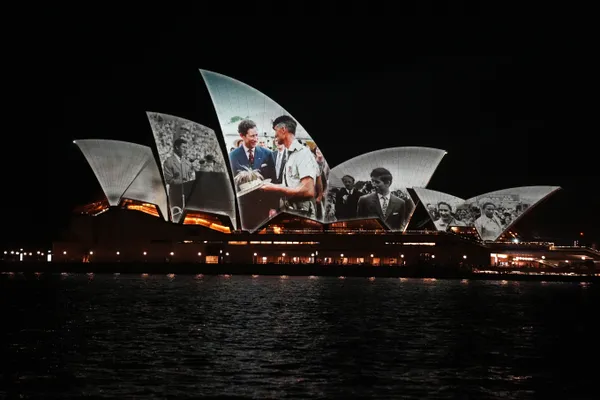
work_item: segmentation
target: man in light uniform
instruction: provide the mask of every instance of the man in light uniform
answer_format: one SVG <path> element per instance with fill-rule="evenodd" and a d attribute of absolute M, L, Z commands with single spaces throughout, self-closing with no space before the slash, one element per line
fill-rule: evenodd
<path fill-rule="evenodd" d="M 316 218 L 315 187 L 316 178 L 319 172 L 319 167 L 314 156 L 308 147 L 302 145 L 295 137 L 297 122 L 290 117 L 285 115 L 277 118 L 273 121 L 273 128 L 275 132 L 275 139 L 278 144 L 283 144 L 287 150 L 287 156 L 281 185 L 266 183 L 260 189 L 264 191 L 280 193 L 282 197 L 281 205 L 283 210 L 310 218 Z"/>
<path fill-rule="evenodd" d="M 481 208 L 483 212 L 481 216 L 474 222 L 474 226 L 480 235 L 483 241 L 494 241 L 500 236 L 503 231 L 502 224 L 498 217 L 495 214 L 495 204 L 486 199 L 482 201 L 482 206 Z"/>

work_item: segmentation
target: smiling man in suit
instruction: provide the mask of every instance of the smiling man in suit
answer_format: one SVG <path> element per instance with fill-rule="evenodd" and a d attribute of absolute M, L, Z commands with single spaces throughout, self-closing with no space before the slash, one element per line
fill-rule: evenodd
<path fill-rule="evenodd" d="M 357 209 L 357 216 L 360 218 L 371 218 L 378 217 L 387 225 L 390 230 L 395 231 L 403 230 L 408 219 L 409 208 L 404 200 L 394 195 L 390 192 L 390 188 L 392 181 L 392 175 L 386 168 L 375 168 L 370 175 L 372 184 L 376 192 L 361 196 L 358 200 Z"/>
<path fill-rule="evenodd" d="M 261 146 L 257 146 L 259 138 L 258 131 L 256 125 L 252 120 L 247 119 L 240 122 L 238 126 L 238 132 L 242 140 L 242 145 L 230 152 L 229 156 L 234 176 L 246 167 L 250 167 L 254 170 L 259 170 L 264 179 L 276 179 L 275 167 L 273 153 L 268 149 Z"/>

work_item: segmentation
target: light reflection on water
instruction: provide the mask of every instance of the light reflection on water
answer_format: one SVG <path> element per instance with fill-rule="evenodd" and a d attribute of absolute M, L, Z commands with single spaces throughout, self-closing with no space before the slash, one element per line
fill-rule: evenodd
<path fill-rule="evenodd" d="M 0 276 L 0 299 L 2 347 L 0 397 L 62 399 L 90 396 L 97 398 L 195 398 L 225 396 L 240 398 L 436 398 L 518 399 L 527 398 L 593 398 L 595 365 L 600 354 L 594 342 L 600 332 L 595 323 L 600 297 L 598 286 L 563 283 L 396 279 L 284 277 L 277 276 L 111 275 L 22 275 Z"/>

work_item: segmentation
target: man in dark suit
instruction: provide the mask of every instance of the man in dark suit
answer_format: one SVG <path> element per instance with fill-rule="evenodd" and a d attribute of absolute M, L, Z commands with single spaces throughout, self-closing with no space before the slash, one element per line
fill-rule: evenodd
<path fill-rule="evenodd" d="M 392 181 L 392 175 L 386 168 L 375 168 L 370 175 L 372 184 L 376 192 L 361 196 L 358 201 L 357 210 L 357 216 L 361 218 L 371 218 L 378 217 L 393 231 L 400 231 L 404 229 L 409 217 L 411 210 L 404 200 L 390 193 L 390 188 Z"/>
<path fill-rule="evenodd" d="M 254 122 L 250 120 L 242 120 L 238 126 L 238 132 L 242 140 L 241 145 L 229 153 L 230 161 L 234 177 L 240 172 L 245 170 L 244 166 L 254 170 L 258 170 L 264 179 L 276 179 L 274 160 L 272 151 L 262 146 L 258 146 L 259 138 L 258 131 Z M 270 210 L 278 208 L 280 195 L 274 194 L 267 194 L 257 190 L 246 194 L 238 198 L 240 212 L 241 228 L 248 231 L 252 231 L 258 228 L 262 223 L 268 219 Z"/>
<path fill-rule="evenodd" d="M 261 146 L 257 146 L 258 142 L 258 133 L 255 122 L 248 120 L 242 120 L 238 126 L 238 132 L 243 141 L 242 145 L 230 152 L 229 156 L 233 174 L 234 176 L 246 167 L 250 167 L 254 170 L 259 170 L 264 179 L 276 179 L 275 167 L 273 153 L 268 149 Z"/>
<path fill-rule="evenodd" d="M 283 172 L 285 171 L 286 155 L 287 157 L 285 145 L 281 144 L 277 144 L 277 148 L 273 152 L 273 157 L 275 161 L 275 165 L 276 177 L 272 182 L 280 185 L 283 181 Z"/>
<path fill-rule="evenodd" d="M 355 180 L 352 176 L 346 175 L 341 178 L 345 187 L 337 191 L 335 205 L 335 216 L 338 221 L 353 219 L 357 217 L 357 208 L 358 200 L 361 195 L 358 190 L 354 188 Z"/>

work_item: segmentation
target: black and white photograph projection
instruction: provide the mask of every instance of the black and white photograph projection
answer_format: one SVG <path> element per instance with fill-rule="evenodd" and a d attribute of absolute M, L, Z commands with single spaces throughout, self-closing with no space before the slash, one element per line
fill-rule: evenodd
<path fill-rule="evenodd" d="M 361 155 L 332 168 L 329 181 L 327 222 L 367 218 L 380 218 L 391 231 L 404 231 L 416 206 L 406 188 L 426 186 L 446 152 L 438 149 L 415 147 L 399 147 L 380 150 Z"/>
<path fill-rule="evenodd" d="M 413 188 L 420 201 L 426 209 L 437 230 L 444 231 L 451 227 L 457 227 L 470 226 L 470 221 L 467 221 L 468 210 L 465 207 L 465 200 L 455 196 L 441 192 L 423 188 Z"/>
<path fill-rule="evenodd" d="M 529 186 L 505 189 L 484 194 L 470 198 L 465 201 L 465 208 L 470 211 L 467 218 L 471 225 L 475 227 L 483 241 L 495 241 L 512 225 L 525 213 L 529 210 L 537 203 L 560 188 L 553 186 Z"/>
<path fill-rule="evenodd" d="M 230 77 L 204 70 L 200 70 L 214 104 L 227 148 L 240 212 L 241 228 L 252 233 L 270 219 L 282 211 L 320 221 L 326 219 L 329 167 L 317 144 L 296 119 L 282 107 L 267 96 L 255 89 Z"/>
<path fill-rule="evenodd" d="M 147 116 L 154 136 L 167 190 L 172 222 L 179 222 L 184 212 L 189 210 L 209 212 L 228 216 L 235 227 L 235 201 L 225 161 L 215 131 L 195 122 L 174 116 L 158 113 L 148 112 Z"/>

